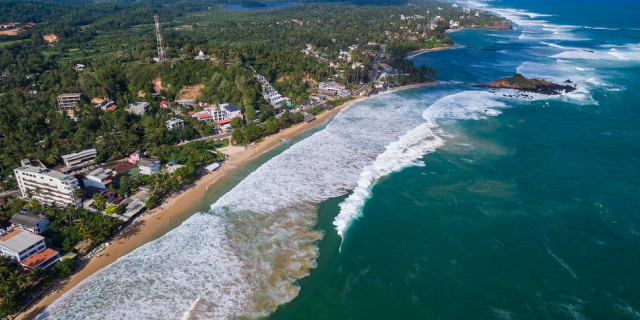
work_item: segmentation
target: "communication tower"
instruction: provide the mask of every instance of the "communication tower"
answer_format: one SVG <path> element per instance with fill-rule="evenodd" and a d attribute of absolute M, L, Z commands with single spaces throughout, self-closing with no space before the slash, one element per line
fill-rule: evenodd
<path fill-rule="evenodd" d="M 156 31 L 157 43 L 158 57 L 154 60 L 159 61 L 163 61 L 167 60 L 165 54 L 165 52 L 163 46 L 158 15 L 155 15 L 155 23 Z"/>

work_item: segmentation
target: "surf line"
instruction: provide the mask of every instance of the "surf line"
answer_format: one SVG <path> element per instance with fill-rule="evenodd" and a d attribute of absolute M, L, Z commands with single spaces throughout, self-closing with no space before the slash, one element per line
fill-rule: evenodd
<path fill-rule="evenodd" d="M 344 241 L 345 232 L 353 220 L 362 216 L 362 210 L 368 198 L 370 197 L 372 188 L 376 181 L 382 177 L 410 166 L 419 166 L 424 164 L 418 160 L 424 155 L 434 151 L 439 147 L 444 145 L 444 141 L 432 132 L 431 128 L 435 125 L 428 123 L 423 123 L 405 134 L 396 141 L 391 143 L 385 147 L 385 151 L 379 155 L 371 165 L 365 167 L 362 172 L 353 193 L 339 205 L 341 209 L 340 212 L 333 222 L 336 228 L 337 232 L 342 238 L 339 250 L 340 252 Z"/>

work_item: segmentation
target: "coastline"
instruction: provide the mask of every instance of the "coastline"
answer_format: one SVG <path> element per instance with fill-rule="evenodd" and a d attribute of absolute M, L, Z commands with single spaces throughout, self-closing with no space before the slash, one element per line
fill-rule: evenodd
<path fill-rule="evenodd" d="M 230 146 L 218 149 L 227 155 L 228 159 L 219 170 L 204 176 L 192 187 L 175 197 L 168 199 L 164 209 L 156 208 L 152 215 L 141 215 L 135 220 L 110 239 L 110 244 L 101 252 L 101 256 L 96 256 L 78 267 L 74 273 L 67 277 L 56 281 L 41 298 L 13 319 L 32 319 L 40 314 L 50 305 L 68 291 L 73 288 L 81 282 L 128 253 L 145 244 L 156 239 L 156 231 L 177 219 L 181 214 L 197 205 L 204 196 L 209 186 L 213 185 L 222 178 L 231 175 L 249 161 L 279 145 L 282 141 L 293 138 L 309 130 L 325 124 L 342 110 L 348 108 L 353 102 L 358 101 L 360 97 L 342 105 L 318 115 L 314 121 L 293 126 L 267 137 L 253 148 L 245 150 L 240 146 Z"/>
<path fill-rule="evenodd" d="M 414 57 L 427 52 L 438 51 L 462 48 L 463 46 L 458 45 L 454 44 L 454 45 L 442 47 L 439 47 L 427 49 L 414 50 L 414 51 L 408 53 L 405 57 L 405 59 L 410 59 L 414 58 Z"/>
<path fill-rule="evenodd" d="M 347 109 L 357 101 L 368 98 L 363 95 L 340 106 L 316 116 L 316 120 L 309 123 L 302 123 L 267 137 L 253 148 L 245 150 L 240 146 L 230 146 L 218 149 L 229 157 L 222 168 L 215 172 L 204 176 L 194 186 L 175 197 L 168 199 L 164 209 L 157 208 L 152 215 L 141 215 L 117 234 L 111 238 L 110 243 L 100 255 L 91 259 L 86 263 L 78 267 L 72 275 L 56 281 L 43 296 L 28 308 L 13 319 L 32 319 L 44 312 L 46 308 L 67 292 L 88 278 L 126 254 L 147 243 L 156 239 L 158 229 L 165 227 L 179 219 L 182 214 L 198 205 L 210 186 L 218 182 L 221 178 L 231 175 L 245 164 L 277 146 L 282 142 L 326 123 L 340 112 Z M 425 86 L 437 85 L 438 81 L 416 84 L 399 87 L 385 92 L 387 93 Z"/>

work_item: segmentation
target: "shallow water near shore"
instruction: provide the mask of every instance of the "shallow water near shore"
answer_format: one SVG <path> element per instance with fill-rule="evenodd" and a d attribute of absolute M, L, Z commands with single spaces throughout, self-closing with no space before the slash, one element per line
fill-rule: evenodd
<path fill-rule="evenodd" d="M 454 41 L 469 48 L 426 53 L 413 58 L 414 62 L 438 69 L 440 85 L 382 94 L 356 102 L 327 125 L 261 157 L 216 194 L 207 193 L 202 210 L 171 231 L 117 261 L 49 308 L 53 319 L 151 319 L 166 318 L 203 319 L 269 317 L 273 319 L 516 319 L 520 318 L 629 319 L 640 318 L 640 301 L 636 292 L 640 282 L 640 199 L 640 113 L 637 102 L 640 98 L 640 37 L 627 23 L 640 10 L 631 3 L 618 19 L 583 16 L 579 27 L 561 6 L 556 13 L 551 6 L 525 7 L 525 3 L 511 1 L 470 3 L 506 16 L 518 23 L 514 30 L 469 30 L 452 34 Z M 558 82 L 571 79 L 579 89 L 570 95 L 516 97 L 512 90 L 486 90 L 473 86 L 517 73 Z M 599 6 L 594 1 L 582 6 Z"/>

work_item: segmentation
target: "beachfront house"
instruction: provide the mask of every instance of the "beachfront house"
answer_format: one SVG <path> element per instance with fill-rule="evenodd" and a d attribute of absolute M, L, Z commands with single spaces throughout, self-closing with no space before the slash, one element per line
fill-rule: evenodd
<path fill-rule="evenodd" d="M 31 268 L 40 267 L 44 269 L 54 264 L 60 260 L 59 253 L 53 249 L 47 248 L 45 238 L 41 236 L 19 228 L 13 228 L 0 231 L 0 254 L 18 262 L 24 267 Z"/>
<path fill-rule="evenodd" d="M 178 169 L 185 166 L 185 165 L 178 164 L 173 162 L 170 162 L 165 165 L 165 171 L 172 174 Z"/>
<path fill-rule="evenodd" d="M 322 94 L 331 95 L 342 95 L 346 89 L 346 87 L 334 81 L 328 81 L 326 82 L 320 82 L 318 91 Z"/>
<path fill-rule="evenodd" d="M 238 117 L 242 117 L 241 109 L 235 105 L 231 105 L 227 103 L 221 103 L 223 104 L 211 105 L 203 105 L 203 111 L 197 113 L 192 116 L 202 121 L 213 121 L 222 126 L 229 123 L 232 119 Z"/>
<path fill-rule="evenodd" d="M 152 175 L 158 172 L 161 168 L 161 162 L 157 160 L 153 159 L 141 159 L 138 163 L 138 168 L 140 169 L 140 173 L 143 174 L 148 175 Z"/>

